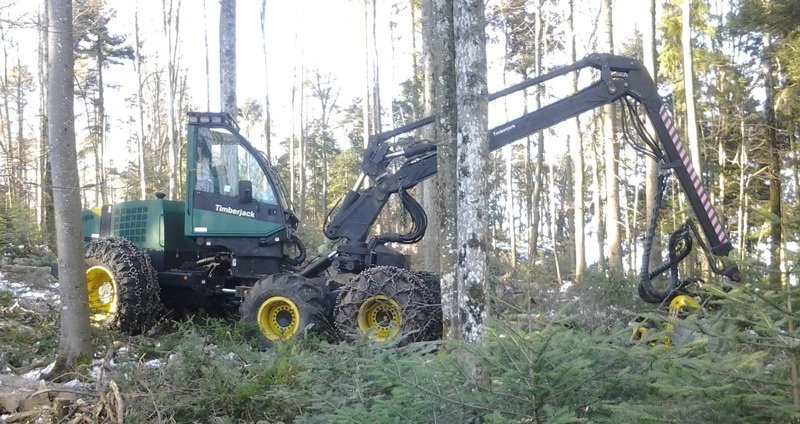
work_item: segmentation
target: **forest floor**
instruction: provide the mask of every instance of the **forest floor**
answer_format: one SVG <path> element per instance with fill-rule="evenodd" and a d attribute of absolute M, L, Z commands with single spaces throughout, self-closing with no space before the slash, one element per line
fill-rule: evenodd
<path fill-rule="evenodd" d="M 109 381 L 102 384 L 97 378 L 71 375 L 58 376 L 54 371 L 58 339 L 58 313 L 60 305 L 57 281 L 50 273 L 50 268 L 34 261 L 19 259 L 0 267 L 0 360 L 0 422 L 69 422 L 73 423 L 97 422 L 99 417 L 108 415 L 105 410 L 120 398 L 118 392 L 109 398 L 105 392 L 109 386 Z"/>

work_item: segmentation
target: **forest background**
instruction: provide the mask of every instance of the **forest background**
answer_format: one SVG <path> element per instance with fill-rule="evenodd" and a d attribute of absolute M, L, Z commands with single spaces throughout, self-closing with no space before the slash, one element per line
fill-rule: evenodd
<path fill-rule="evenodd" d="M 487 6 L 490 92 L 573 61 L 592 51 L 610 51 L 647 60 L 673 109 L 706 185 L 737 249 L 733 254 L 745 274 L 749 296 L 764 292 L 759 312 L 771 316 L 765 329 L 746 319 L 760 342 L 747 345 L 746 354 L 761 355 L 759 369 L 781 381 L 776 391 L 785 390 L 798 408 L 797 341 L 791 302 L 798 259 L 798 227 L 800 112 L 800 9 L 794 1 L 556 1 L 491 1 Z M 325 244 L 320 229 L 327 212 L 354 180 L 366 136 L 422 118 L 424 99 L 419 2 L 240 2 L 238 14 L 239 116 L 244 135 L 269 155 L 288 188 L 294 209 L 303 222 L 302 233 L 311 246 Z M 184 122 L 187 110 L 217 110 L 217 2 L 123 2 L 75 1 L 76 111 L 83 204 L 88 208 L 166 191 L 170 198 L 180 198 L 184 182 L 171 163 L 183 168 Z M 610 304 L 632 297 L 634 290 L 628 275 L 637 270 L 649 207 L 647 160 L 625 145 L 621 127 L 605 127 L 603 112 L 598 110 L 492 154 L 490 233 L 493 289 L 497 294 L 561 291 L 572 285 Z M 52 206 L 49 202 L 44 101 L 43 3 L 6 3 L 0 5 L 0 39 L 3 55 L 0 97 L 0 249 L 15 256 L 52 240 Z M 557 99 L 571 87 L 571 81 L 560 81 L 490 109 L 490 126 Z M 658 233 L 668 235 L 689 217 L 679 187 L 671 185 Z M 395 203 L 378 225 L 402 227 L 406 220 Z M 686 271 L 711 279 L 700 260 L 685 263 Z M 582 72 L 579 84 L 594 77 Z M 430 255 L 418 256 L 421 268 Z"/>

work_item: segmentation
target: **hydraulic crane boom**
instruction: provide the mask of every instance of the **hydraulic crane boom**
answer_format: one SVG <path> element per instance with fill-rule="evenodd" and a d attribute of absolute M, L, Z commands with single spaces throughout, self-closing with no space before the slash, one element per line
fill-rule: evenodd
<path fill-rule="evenodd" d="M 600 71 L 600 79 L 576 93 L 489 130 L 489 150 L 495 150 L 534 133 L 595 108 L 618 101 L 625 103 L 635 121 L 635 128 L 646 146 L 645 152 L 657 158 L 664 170 L 673 170 L 699 222 L 712 254 L 724 257 L 732 249 L 732 245 L 691 161 L 688 151 L 681 140 L 668 109 L 664 105 L 653 80 L 639 61 L 630 58 L 606 54 L 592 54 L 577 62 L 489 95 L 490 101 L 584 68 L 593 68 Z M 362 173 L 353 189 L 349 191 L 329 221 L 324 234 L 331 239 L 346 239 L 346 243 L 338 247 L 336 251 L 310 264 L 301 273 L 307 276 L 314 275 L 330 264 L 334 257 L 342 256 L 345 262 L 356 261 L 349 269 L 368 266 L 373 247 L 388 242 L 414 243 L 423 237 L 427 223 L 421 206 L 405 191 L 436 173 L 436 144 L 421 142 L 401 150 L 392 151 L 387 140 L 401 134 L 407 133 L 434 122 L 435 117 L 428 117 L 402 127 L 372 137 L 362 163 Z M 682 252 L 680 258 L 671 253 L 670 263 L 651 272 L 644 263 L 641 274 L 640 294 L 645 301 L 656 303 L 664 301 L 677 287 L 677 262 L 686 256 Z M 415 227 L 407 234 L 378 234 L 367 245 L 367 238 L 374 223 L 392 193 L 398 193 L 404 206 L 411 215 Z M 673 269 L 674 278 L 666 292 L 657 292 L 650 284 L 650 280 L 668 269 Z M 650 138 L 633 110 L 633 102 L 642 106 L 654 130 L 657 141 Z M 732 266 L 717 272 L 738 281 L 738 270 Z M 398 159 L 405 159 L 394 173 L 388 169 L 390 163 Z M 361 184 L 368 176 L 374 183 L 368 188 L 361 191 Z M 650 245 L 644 247 L 649 257 Z"/>

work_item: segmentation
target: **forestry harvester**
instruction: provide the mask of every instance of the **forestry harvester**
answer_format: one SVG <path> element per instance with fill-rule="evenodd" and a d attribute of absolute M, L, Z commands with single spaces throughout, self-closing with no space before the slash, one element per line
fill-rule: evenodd
<path fill-rule="evenodd" d="M 324 332 L 344 340 L 365 336 L 380 341 L 410 342 L 437 339 L 443 334 L 438 275 L 410 269 L 408 257 L 388 245 L 417 243 L 424 236 L 427 224 L 425 211 L 407 191 L 437 171 L 437 143 L 420 140 L 401 148 L 389 140 L 435 122 L 433 116 L 372 137 L 362 159 L 360 176 L 325 224 L 324 236 L 340 243 L 329 253 L 306 262 L 305 247 L 295 232 L 298 225 L 277 174 L 267 158 L 242 137 L 234 120 L 224 113 L 188 113 L 186 199 L 173 202 L 158 192 L 155 199 L 123 202 L 83 212 L 87 268 L 86 274 L 91 320 L 128 332 L 143 332 L 153 324 L 161 302 L 174 307 L 239 310 L 242 320 L 251 324 L 262 346 L 299 337 L 308 332 Z M 489 130 L 489 149 L 494 150 L 586 111 L 615 102 L 621 103 L 625 131 L 634 135 L 629 141 L 636 150 L 656 158 L 661 168 L 653 216 L 645 235 L 638 294 L 648 304 L 688 303 L 685 283 L 678 277 L 678 263 L 688 256 L 694 238 L 711 254 L 724 257 L 733 248 L 651 77 L 637 60 L 606 54 L 593 54 L 576 63 L 523 82 L 490 95 L 491 101 L 583 68 L 599 70 L 598 81 L 562 99 Z M 668 175 L 676 176 L 703 232 L 702 238 L 693 224 L 683 226 L 669 237 L 669 261 L 652 269 L 648 268 L 659 211 Z M 370 234 L 374 223 L 392 194 L 396 194 L 413 224 L 407 233 Z M 713 271 L 737 282 L 740 278 L 736 266 L 725 266 L 708 256 Z M 656 289 L 650 280 L 666 272 L 668 282 L 663 290 Z M 650 135 L 640 114 L 647 117 L 656 135 Z"/>

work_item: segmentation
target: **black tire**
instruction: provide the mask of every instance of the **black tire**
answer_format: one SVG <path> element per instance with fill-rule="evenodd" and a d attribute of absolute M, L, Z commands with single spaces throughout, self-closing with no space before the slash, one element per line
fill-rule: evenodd
<path fill-rule="evenodd" d="M 321 284 L 316 284 L 307 278 L 293 274 L 282 273 L 272 275 L 258 281 L 248 292 L 240 306 L 241 321 L 248 326 L 248 336 L 256 339 L 261 348 L 270 348 L 279 340 L 287 341 L 298 339 L 309 333 L 318 333 L 323 334 L 328 327 L 325 319 L 324 290 Z"/>
<path fill-rule="evenodd" d="M 427 341 L 441 340 L 443 333 L 443 317 L 441 301 L 441 290 L 440 279 L 438 274 L 428 271 L 416 271 L 413 273 L 423 281 L 429 314 L 431 322 L 428 331 L 428 335 L 426 339 Z"/>
<path fill-rule="evenodd" d="M 414 342 L 423 341 L 429 337 L 428 328 L 431 323 L 431 313 L 425 293 L 423 281 L 410 271 L 394 267 L 382 266 L 368 269 L 353 277 L 349 284 L 343 287 L 334 310 L 334 320 L 339 339 L 351 341 L 365 336 L 380 342 L 391 342 L 399 346 Z"/>
<path fill-rule="evenodd" d="M 90 318 L 93 324 L 134 335 L 139 334 L 155 325 L 160 308 L 160 291 L 155 272 L 148 255 L 131 242 L 125 239 L 116 237 L 94 239 L 87 245 L 85 254 L 87 267 L 87 291 L 89 296 Z"/>

